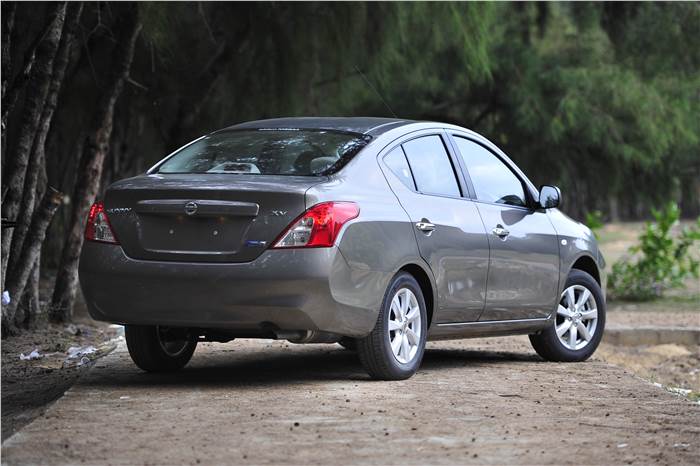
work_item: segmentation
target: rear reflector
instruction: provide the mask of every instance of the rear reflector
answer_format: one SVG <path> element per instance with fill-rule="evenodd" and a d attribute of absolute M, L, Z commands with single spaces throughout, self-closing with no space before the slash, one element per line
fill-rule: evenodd
<path fill-rule="evenodd" d="M 359 207 L 353 202 L 324 202 L 313 206 L 292 222 L 273 245 L 272 248 L 332 247 L 343 225 L 348 221 L 359 216 Z"/>
<path fill-rule="evenodd" d="M 115 236 L 110 224 L 102 202 L 95 202 L 90 209 L 85 230 L 85 240 L 115 244 L 119 244 Z"/>

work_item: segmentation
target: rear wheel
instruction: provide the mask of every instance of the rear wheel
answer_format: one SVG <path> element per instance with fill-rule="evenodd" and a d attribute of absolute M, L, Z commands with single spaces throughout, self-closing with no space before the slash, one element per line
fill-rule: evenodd
<path fill-rule="evenodd" d="M 414 278 L 409 273 L 400 273 L 394 277 L 385 295 L 375 327 L 367 337 L 357 340 L 357 352 L 364 367 L 373 378 L 385 380 L 399 380 L 411 377 L 417 370 L 423 358 L 427 333 L 427 318 L 426 307 L 420 287 Z"/>
<path fill-rule="evenodd" d="M 149 372 L 169 372 L 179 370 L 189 362 L 195 350 L 197 342 L 186 329 L 155 326 L 146 326 L 126 325 L 125 330 L 125 335 L 128 351 L 134 363 L 140 368 Z"/>
<path fill-rule="evenodd" d="M 553 323 L 550 327 L 535 335 L 530 335 L 530 340 L 536 352 L 546 360 L 564 362 L 577 362 L 586 360 L 592 355 L 601 341 L 605 324 L 606 312 L 606 306 L 601 288 L 592 276 L 585 272 L 574 269 L 570 273 L 561 296 Z"/>

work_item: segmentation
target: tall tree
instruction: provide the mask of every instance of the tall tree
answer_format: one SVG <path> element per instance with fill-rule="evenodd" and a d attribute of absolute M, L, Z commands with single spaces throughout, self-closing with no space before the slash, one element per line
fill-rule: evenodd
<path fill-rule="evenodd" d="M 133 59 L 136 41 L 141 29 L 136 5 L 131 4 L 121 10 L 121 19 L 115 27 L 117 31 L 117 41 L 112 55 L 114 66 L 111 70 L 107 85 L 98 104 L 92 131 L 84 147 L 73 197 L 73 208 L 66 241 L 64 246 L 49 312 L 50 319 L 55 322 L 63 322 L 71 319 L 77 289 L 78 261 L 83 242 L 83 234 L 84 222 L 91 204 L 94 202 L 98 191 L 105 159 L 108 153 L 113 124 L 115 106 L 124 86 L 125 81 L 128 77 Z"/>
<path fill-rule="evenodd" d="M 366 3 L 202 2 L 120 4 L 108 2 L 87 4 L 79 24 L 80 55 L 69 63 L 59 94 L 55 92 L 66 33 L 59 43 L 52 67 L 47 67 L 47 44 L 56 40 L 58 4 L 45 2 L 38 8 L 2 2 L 2 135 L 3 217 L 19 220 L 10 249 L 3 234 L 3 274 L 24 275 L 26 268 L 19 264 L 45 185 L 73 194 L 52 223 L 41 252 L 43 269 L 61 267 L 53 300 L 59 320 L 69 317 L 85 213 L 100 184 L 138 172 L 195 135 L 239 121 L 286 115 L 390 115 L 393 111 L 403 118 L 447 121 L 474 128 L 502 147 L 538 183 L 558 183 L 565 193 L 564 211 L 579 218 L 594 208 L 631 219 L 647 213 L 647 206 L 668 198 L 680 200 L 687 215 L 700 210 L 700 99 L 700 48 L 692 46 L 700 29 L 700 3 L 550 3 L 370 2 Z M 110 106 L 113 84 L 123 65 L 116 57 L 125 42 L 125 26 L 137 8 L 144 27 L 144 47 L 137 47 L 127 79 L 130 91 Z M 36 295 L 36 265 L 25 286 L 25 295 Z M 49 68 L 45 98 L 38 78 Z M 64 22 L 70 23 L 76 5 L 69 4 Z M 102 169 L 109 148 L 109 165 Z M 43 181 L 45 158 L 48 183 Z"/>
<path fill-rule="evenodd" d="M 80 17 L 82 13 L 83 6 L 82 2 L 76 2 L 69 6 L 63 32 L 58 50 L 54 61 L 52 75 L 38 130 L 35 136 L 25 179 L 24 190 L 20 211 L 25 214 L 18 218 L 13 232 L 10 259 L 7 265 L 8 274 L 18 273 L 17 268 L 30 267 L 33 264 L 19 264 L 19 257 L 31 220 L 30 213 L 34 212 L 36 198 L 41 196 L 45 190 L 46 174 L 45 160 L 46 154 L 46 142 L 58 101 L 59 93 L 63 83 L 65 72 L 69 62 Z"/>
<path fill-rule="evenodd" d="M 9 79 L 12 73 L 12 66 L 11 44 L 12 34 L 14 30 L 15 17 L 16 17 L 17 2 L 4 2 L 1 7 L 2 9 L 2 32 L 1 47 L 2 93 L 3 103 Z"/>
<path fill-rule="evenodd" d="M 50 84 L 52 75 L 54 58 L 59 46 L 66 10 L 66 2 L 58 2 L 50 6 L 50 26 L 37 48 L 36 57 L 26 88 L 25 104 L 22 110 L 22 117 L 16 149 L 8 160 L 6 168 L 7 176 L 4 180 L 7 185 L 3 187 L 2 208 L 2 216 L 14 221 L 21 213 L 19 208 L 22 200 L 24 183 L 32 147 Z M 7 265 L 12 234 L 3 234 L 2 241 L 1 266 L 4 273 Z M 4 284 L 6 277 L 3 272 L 2 283 Z"/>
<path fill-rule="evenodd" d="M 40 254 L 40 247 L 43 242 L 49 224 L 62 200 L 62 194 L 54 189 L 49 188 L 42 200 L 32 220 L 29 237 L 25 242 L 20 254 L 22 263 L 35 264 Z M 6 286 L 11 296 L 21 297 L 34 267 L 24 268 L 20 273 L 8 276 Z M 2 332 L 3 336 L 16 333 L 15 316 L 21 299 L 14 299 L 3 309 L 2 318 Z"/>
<path fill-rule="evenodd" d="M 41 199 L 46 189 L 47 178 L 46 171 L 46 142 L 58 101 L 59 93 L 63 83 L 65 72 L 70 60 L 76 33 L 83 7 L 82 1 L 69 4 L 67 11 L 60 43 L 54 62 L 51 81 L 41 116 L 38 131 L 35 137 L 25 180 L 23 197 L 20 210 L 23 214 L 18 218 L 13 232 L 10 255 L 7 267 L 7 274 L 15 278 L 14 288 L 23 290 L 24 295 L 20 296 L 15 295 L 14 300 L 22 303 L 21 309 L 25 315 L 15 314 L 16 325 L 27 327 L 35 321 L 40 309 L 39 287 L 40 283 L 40 252 L 45 235 L 28 235 L 30 226 L 38 225 L 49 225 L 57 207 L 52 203 L 44 203 L 37 206 L 37 199 Z M 26 250 L 37 252 L 23 255 L 26 243 L 31 241 L 39 242 L 35 244 L 26 244 Z M 26 283 L 16 281 L 20 277 L 27 277 Z M 43 217 L 41 222 L 37 223 L 36 217 Z M 21 261 L 31 259 L 31 263 Z M 48 212 L 40 210 L 49 208 Z"/>

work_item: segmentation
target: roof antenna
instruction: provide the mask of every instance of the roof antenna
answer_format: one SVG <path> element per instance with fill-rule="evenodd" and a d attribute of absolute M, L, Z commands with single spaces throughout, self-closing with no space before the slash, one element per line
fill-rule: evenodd
<path fill-rule="evenodd" d="M 382 96 L 378 89 L 373 86 L 364 73 L 355 65 L 353 65 L 355 69 L 362 77 L 368 85 L 377 95 L 382 102 L 387 108 L 395 118 L 399 118 L 387 102 Z"/>

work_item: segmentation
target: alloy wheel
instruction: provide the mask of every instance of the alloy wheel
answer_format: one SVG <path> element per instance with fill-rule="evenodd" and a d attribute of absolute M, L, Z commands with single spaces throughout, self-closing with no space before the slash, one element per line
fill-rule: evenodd
<path fill-rule="evenodd" d="M 397 361 L 403 364 L 408 364 L 414 359 L 419 350 L 422 330 L 421 323 L 421 313 L 417 298 L 411 290 L 407 288 L 400 288 L 395 294 L 391 302 L 388 325 L 390 343 L 393 354 Z"/>
<path fill-rule="evenodd" d="M 176 357 L 183 353 L 187 348 L 190 341 L 186 338 L 182 338 L 182 335 L 176 335 L 178 333 L 167 327 L 157 326 L 157 332 L 158 342 L 165 353 L 169 356 Z"/>
<path fill-rule="evenodd" d="M 559 303 L 555 323 L 557 336 L 564 347 L 574 351 L 579 350 L 587 346 L 592 339 L 596 331 L 598 320 L 598 312 L 595 299 L 591 291 L 583 285 L 572 285 L 564 290 Z"/>

